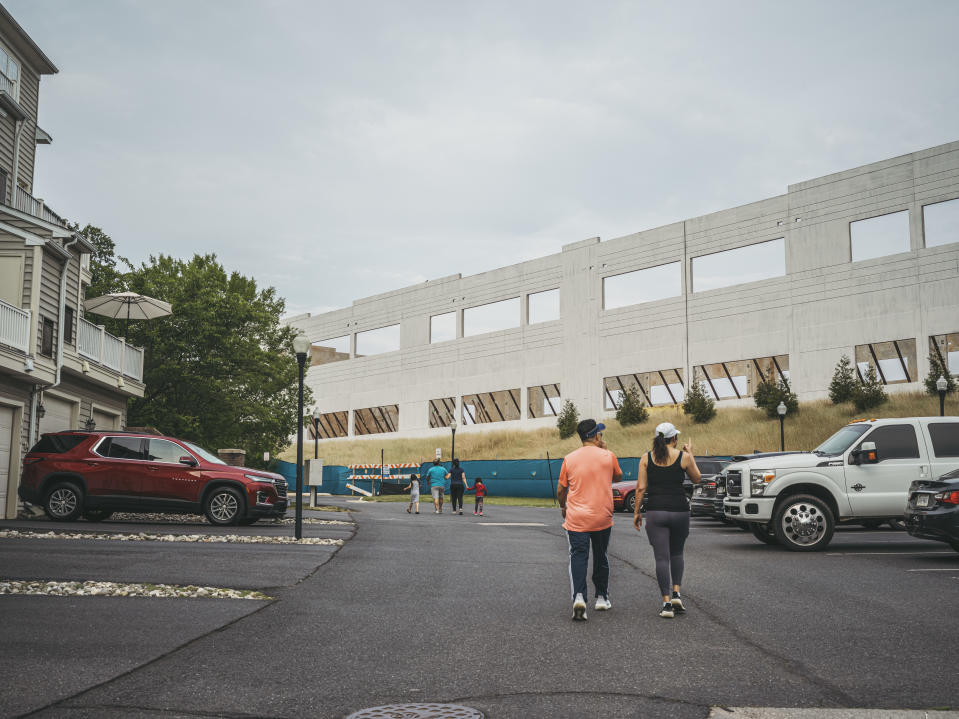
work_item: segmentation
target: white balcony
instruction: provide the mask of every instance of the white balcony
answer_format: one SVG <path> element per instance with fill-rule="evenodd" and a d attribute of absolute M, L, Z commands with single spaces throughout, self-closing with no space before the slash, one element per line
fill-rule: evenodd
<path fill-rule="evenodd" d="M 43 200 L 35 198 L 22 188 L 17 185 L 14 197 L 14 202 L 9 202 L 5 203 L 14 207 L 14 208 L 32 216 L 63 227 L 67 226 L 66 221 L 46 206 Z"/>
<path fill-rule="evenodd" d="M 0 343 L 29 354 L 29 344 L 30 314 L 29 310 L 22 310 L 12 306 L 0 299 Z"/>
<path fill-rule="evenodd" d="M 96 362 L 106 367 L 138 381 L 142 381 L 143 371 L 143 349 L 127 345 L 125 341 L 106 332 L 104 327 L 80 318 L 78 322 L 77 349 L 79 355 Z"/>

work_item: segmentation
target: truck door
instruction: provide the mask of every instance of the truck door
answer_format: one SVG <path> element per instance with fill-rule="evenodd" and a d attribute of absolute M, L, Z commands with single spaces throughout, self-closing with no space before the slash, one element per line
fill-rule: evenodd
<path fill-rule="evenodd" d="M 931 479 L 938 479 L 941 475 L 953 470 L 959 468 L 959 422 L 954 418 L 943 417 L 935 419 L 925 420 L 921 422 L 927 433 L 927 448 L 931 448 L 931 453 L 929 459 Z"/>
<path fill-rule="evenodd" d="M 853 515 L 859 517 L 889 517 L 902 516 L 905 511 L 908 489 L 912 481 L 929 476 L 929 469 L 924 450 L 919 443 L 915 426 L 910 423 L 881 425 L 864 435 L 854 446 L 853 450 L 859 449 L 863 442 L 875 442 L 879 462 L 873 464 L 845 465 L 845 477 L 846 489 Z"/>

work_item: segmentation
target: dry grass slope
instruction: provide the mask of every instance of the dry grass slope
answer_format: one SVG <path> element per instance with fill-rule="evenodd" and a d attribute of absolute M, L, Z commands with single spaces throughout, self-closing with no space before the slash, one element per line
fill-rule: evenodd
<path fill-rule="evenodd" d="M 757 408 L 720 408 L 712 422 L 699 426 L 684 415 L 680 407 L 650 408 L 650 417 L 646 423 L 623 428 L 614 420 L 603 420 L 607 425 L 605 437 L 610 448 L 620 456 L 637 456 L 649 448 L 655 426 L 662 421 L 673 422 L 682 432 L 682 440 L 691 439 L 696 454 L 724 454 L 745 453 L 757 449 L 770 451 L 779 449 L 779 423 Z M 461 431 L 457 433 L 457 455 L 464 460 L 544 458 L 547 452 L 554 458 L 562 457 L 580 445 L 578 439 L 560 440 L 556 428 L 527 431 L 477 432 Z M 386 463 L 432 460 L 436 446 L 443 447 L 445 460 L 449 447 L 449 434 L 427 438 L 387 439 L 382 436 L 370 439 L 345 441 L 329 440 L 319 442 L 319 454 L 327 464 L 379 463 L 381 448 L 385 451 Z M 843 425 L 860 416 L 851 405 L 834 406 L 827 401 L 802 403 L 798 416 L 787 417 L 785 427 L 787 449 L 812 449 Z M 888 403 L 867 415 L 873 417 L 935 416 L 939 413 L 938 399 L 922 394 L 893 395 Z M 946 415 L 959 415 L 959 398 L 953 397 L 946 400 Z M 295 446 L 290 446 L 280 455 L 280 459 L 295 462 Z M 312 457 L 313 441 L 307 441 L 304 448 L 305 457 Z"/>

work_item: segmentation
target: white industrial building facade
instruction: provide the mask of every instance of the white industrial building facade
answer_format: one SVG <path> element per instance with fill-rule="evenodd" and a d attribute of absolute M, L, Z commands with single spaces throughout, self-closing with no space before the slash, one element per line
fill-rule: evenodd
<path fill-rule="evenodd" d="M 937 351 L 953 372 L 959 372 L 959 141 L 789 186 L 787 194 L 603 242 L 596 238 L 566 245 L 556 254 L 471 276 L 455 275 L 355 301 L 351 307 L 318 315 L 304 315 L 287 319 L 314 341 L 313 364 L 306 375 L 322 413 L 318 429 L 322 438 L 398 433 L 407 436 L 435 433 L 455 422 L 481 429 L 530 428 L 553 425 L 563 400 L 572 400 L 582 416 L 611 417 L 625 390 L 634 385 L 652 406 L 681 402 L 689 381 L 700 381 L 721 407 L 751 403 L 752 390 L 764 378 L 785 378 L 802 400 L 824 397 L 836 363 L 845 353 L 862 373 L 871 365 L 890 389 L 918 390 L 928 369 L 928 353 Z"/>

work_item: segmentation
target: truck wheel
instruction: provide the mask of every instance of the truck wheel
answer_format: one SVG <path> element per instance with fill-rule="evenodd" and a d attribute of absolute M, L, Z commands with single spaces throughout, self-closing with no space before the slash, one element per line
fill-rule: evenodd
<path fill-rule="evenodd" d="M 773 545 L 777 544 L 777 538 L 774 532 L 770 529 L 768 524 L 751 522 L 749 523 L 749 529 L 758 540 L 766 544 Z"/>
<path fill-rule="evenodd" d="M 240 519 L 244 509 L 243 498 L 237 490 L 230 487 L 223 486 L 217 488 L 210 492 L 205 501 L 204 512 L 209 522 L 214 525 L 224 526 L 237 524 Z"/>
<path fill-rule="evenodd" d="M 81 515 L 83 508 L 83 494 L 77 485 L 71 482 L 60 482 L 53 485 L 47 493 L 43 504 L 45 512 L 50 519 L 56 521 L 73 521 Z"/>
<path fill-rule="evenodd" d="M 823 501 L 813 495 L 795 495 L 785 499 L 774 514 L 773 528 L 781 545 L 792 551 L 818 551 L 824 549 L 830 542 L 834 533 L 835 521 L 831 511 Z"/>

